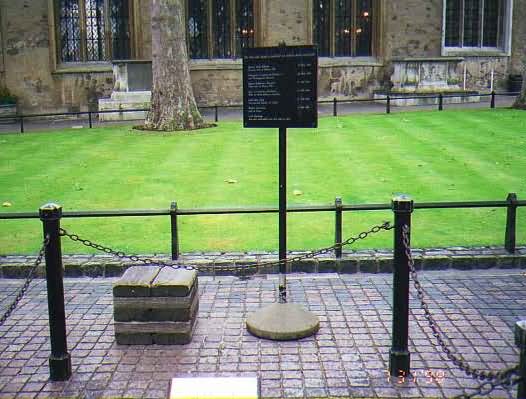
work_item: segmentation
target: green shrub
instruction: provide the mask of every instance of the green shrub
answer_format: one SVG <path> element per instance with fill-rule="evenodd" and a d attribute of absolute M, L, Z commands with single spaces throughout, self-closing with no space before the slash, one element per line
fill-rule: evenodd
<path fill-rule="evenodd" d="M 10 92 L 8 88 L 4 86 L 0 86 L 0 105 L 12 104 L 16 104 L 17 100 L 17 97 Z"/>

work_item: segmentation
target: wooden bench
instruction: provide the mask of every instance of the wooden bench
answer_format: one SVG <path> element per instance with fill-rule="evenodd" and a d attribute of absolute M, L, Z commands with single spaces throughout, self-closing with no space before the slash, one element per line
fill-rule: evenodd
<path fill-rule="evenodd" d="M 199 305 L 197 272 L 194 270 L 176 269 L 168 267 L 148 266 L 135 266 L 126 270 L 123 276 L 113 286 L 114 308 L 114 323 L 115 335 L 117 343 L 126 345 L 141 344 L 186 344 L 191 341 L 196 321 L 196 317 Z"/>

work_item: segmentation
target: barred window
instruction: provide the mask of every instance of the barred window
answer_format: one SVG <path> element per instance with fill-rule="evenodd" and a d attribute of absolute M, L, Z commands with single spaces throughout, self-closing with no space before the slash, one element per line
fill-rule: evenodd
<path fill-rule="evenodd" d="M 507 17 L 507 9 L 511 7 L 511 0 L 447 0 L 445 6 L 445 32 L 444 43 L 446 47 L 469 48 L 505 48 Z"/>
<path fill-rule="evenodd" d="M 226 58 L 235 58 L 240 56 L 242 48 L 254 46 L 255 39 L 254 14 L 254 0 L 187 0 L 187 41 L 189 57 L 195 59 Z"/>
<path fill-rule="evenodd" d="M 377 7 L 374 0 L 313 0 L 313 42 L 318 48 L 318 55 L 328 57 L 339 57 L 372 56 L 373 52 L 375 13 Z"/>
<path fill-rule="evenodd" d="M 87 62 L 104 61 L 114 59 L 129 59 L 131 55 L 130 24 L 130 0 L 58 0 L 56 4 L 57 10 L 57 26 L 58 57 L 60 62 Z"/>

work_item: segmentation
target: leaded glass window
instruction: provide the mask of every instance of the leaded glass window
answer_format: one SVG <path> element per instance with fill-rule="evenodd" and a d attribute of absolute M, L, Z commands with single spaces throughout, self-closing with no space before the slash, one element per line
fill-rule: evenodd
<path fill-rule="evenodd" d="M 89 62 L 104 61 L 112 59 L 125 59 L 130 58 L 131 43 L 130 38 L 130 9 L 129 0 L 57 0 L 57 38 L 59 48 L 58 57 L 60 62 Z"/>
<path fill-rule="evenodd" d="M 254 13 L 253 4 L 253 0 L 236 0 L 236 21 L 235 34 L 236 54 L 240 55 L 243 47 L 254 47 L 255 43 Z"/>
<path fill-rule="evenodd" d="M 88 61 L 99 61 L 105 59 L 105 42 L 104 15 L 104 4 L 103 0 L 85 0 L 86 40 L 87 44 L 86 48 Z"/>
<path fill-rule="evenodd" d="M 208 26 L 207 22 L 208 18 L 207 13 L 207 0 L 189 0 L 188 15 L 188 42 L 189 52 L 193 58 L 208 58 Z"/>
<path fill-rule="evenodd" d="M 314 17 L 313 24 L 314 37 L 313 42 L 317 44 L 319 56 L 323 56 L 326 57 L 331 55 L 331 25 L 330 10 L 331 8 L 329 0 L 313 0 L 313 13 Z"/>
<path fill-rule="evenodd" d="M 253 4 L 255 0 L 187 0 L 187 41 L 189 56 L 194 59 L 221 58 L 235 58 L 240 56 L 242 47 L 254 47 L 254 36 L 255 32 Z"/>
<path fill-rule="evenodd" d="M 80 31 L 80 17 L 79 0 L 60 0 L 59 29 L 58 33 L 60 37 L 60 41 L 61 45 L 60 50 L 60 60 L 67 62 L 80 61 L 81 42 Z"/>
<path fill-rule="evenodd" d="M 112 51 L 113 59 L 131 59 L 131 49 L 130 26 L 131 21 L 130 14 L 130 5 L 128 0 L 112 0 L 110 3 L 110 18 L 112 42 Z"/>
<path fill-rule="evenodd" d="M 313 42 L 318 48 L 319 56 L 333 57 L 373 56 L 374 17 L 377 7 L 374 0 L 313 0 Z"/>
<path fill-rule="evenodd" d="M 445 14 L 445 34 L 444 43 L 446 47 L 455 47 L 480 48 L 485 47 L 496 48 L 504 46 L 504 27 L 506 6 L 509 6 L 511 0 L 447 0 Z"/>

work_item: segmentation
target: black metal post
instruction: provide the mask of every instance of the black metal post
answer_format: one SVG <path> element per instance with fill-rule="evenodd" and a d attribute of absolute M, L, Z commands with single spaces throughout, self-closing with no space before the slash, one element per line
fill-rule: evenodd
<path fill-rule="evenodd" d="M 218 107 L 219 106 L 215 105 L 214 110 L 214 121 L 217 122 L 218 122 Z"/>
<path fill-rule="evenodd" d="M 438 110 L 441 111 L 443 110 L 443 94 L 441 93 L 439 93 L 439 99 Z"/>
<path fill-rule="evenodd" d="M 526 399 L 526 320 L 522 320 L 515 323 L 515 344 L 518 346 L 520 355 L 519 364 L 519 374 L 521 378 L 522 376 L 522 381 L 518 384 L 517 399 Z"/>
<path fill-rule="evenodd" d="M 508 206 L 507 207 L 506 225 L 505 236 L 505 248 L 509 253 L 514 253 L 516 248 L 516 223 L 517 201 L 518 201 L 516 193 L 509 193 L 507 197 Z"/>
<path fill-rule="evenodd" d="M 287 241 L 287 215 L 286 210 L 287 203 L 286 188 L 287 162 L 286 164 L 287 154 L 287 139 L 286 141 L 287 129 L 284 127 L 280 127 L 279 130 L 279 250 L 278 252 L 280 260 L 283 260 L 279 267 L 280 278 L 279 283 L 279 298 L 280 302 L 286 302 L 286 273 Z"/>
<path fill-rule="evenodd" d="M 335 249 L 335 254 L 336 258 L 342 258 L 342 249 L 341 245 L 342 241 L 342 200 L 338 196 L 335 200 L 335 245 L 337 245 Z"/>
<path fill-rule="evenodd" d="M 337 116 L 337 99 L 335 96 L 333 99 L 333 116 Z"/>
<path fill-rule="evenodd" d="M 494 109 L 495 107 L 495 102 L 496 96 L 495 91 L 492 91 L 491 93 L 491 97 L 490 108 Z"/>
<path fill-rule="evenodd" d="M 20 133 L 24 133 L 25 132 L 24 125 L 24 119 L 22 115 L 20 117 Z"/>
<path fill-rule="evenodd" d="M 386 108 L 386 113 L 389 114 L 390 114 L 390 100 L 391 100 L 389 95 L 387 95 Z"/>
<path fill-rule="evenodd" d="M 177 260 L 179 256 L 179 246 L 178 235 L 177 212 L 178 209 L 177 204 L 175 201 L 171 203 L 170 211 L 171 227 L 171 252 L 172 260 Z"/>
<path fill-rule="evenodd" d="M 392 207 L 394 214 L 394 239 L 393 280 L 393 308 L 392 331 L 392 346 L 390 350 L 390 356 L 389 363 L 390 375 L 394 377 L 401 376 L 407 376 L 410 371 L 410 354 L 408 348 L 409 290 L 409 275 L 408 258 L 403 241 L 402 230 L 406 224 L 409 228 L 409 236 L 410 238 L 411 218 L 411 214 L 413 210 L 413 201 L 409 196 L 403 195 L 397 195 L 392 200 Z"/>
<path fill-rule="evenodd" d="M 43 227 L 44 237 L 49 236 L 49 243 L 45 252 L 46 271 L 48 306 L 50 331 L 51 353 L 49 358 L 50 372 L 50 379 L 54 381 L 61 381 L 68 380 L 71 376 L 71 358 L 67 348 L 67 341 L 65 315 L 62 258 L 61 252 L 60 225 L 60 219 L 62 215 L 62 206 L 50 203 L 42 206 L 39 210 L 39 216 L 43 223 Z"/>
<path fill-rule="evenodd" d="M 91 130 L 92 126 L 92 115 L 91 111 L 88 111 L 89 127 Z"/>

